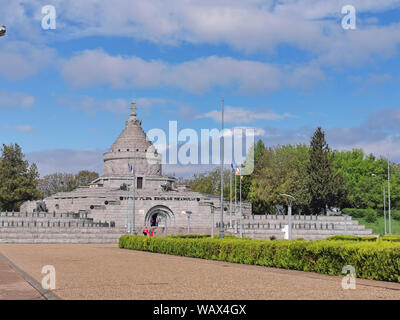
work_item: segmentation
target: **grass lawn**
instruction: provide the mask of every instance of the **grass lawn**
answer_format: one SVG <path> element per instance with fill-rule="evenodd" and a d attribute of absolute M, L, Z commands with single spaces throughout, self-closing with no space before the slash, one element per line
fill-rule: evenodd
<path fill-rule="evenodd" d="M 353 220 L 358 220 L 360 225 L 361 224 L 365 225 L 366 229 L 372 229 L 373 233 L 373 234 L 377 234 L 384 235 L 384 218 L 379 216 L 377 221 L 372 223 L 366 222 L 364 218 L 353 218 Z M 392 230 L 392 234 L 395 234 L 400 235 L 400 221 L 396 220 L 395 221 L 392 217 L 391 222 Z M 387 227 L 387 232 L 389 229 L 388 224 L 389 222 L 387 217 L 386 223 Z"/>

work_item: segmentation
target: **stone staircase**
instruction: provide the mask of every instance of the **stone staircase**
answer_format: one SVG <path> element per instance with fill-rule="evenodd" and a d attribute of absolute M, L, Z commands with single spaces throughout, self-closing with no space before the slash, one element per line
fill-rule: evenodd
<path fill-rule="evenodd" d="M 34 213 L 8 212 L 0 212 L 0 243 L 117 243 L 120 236 L 126 233 L 126 228 L 116 228 L 114 221 L 106 222 L 94 222 L 93 219 L 87 217 L 87 211 L 83 211 L 76 213 L 50 213 L 46 212 Z"/>
<path fill-rule="evenodd" d="M 292 239 L 317 240 L 322 240 L 334 235 L 346 235 L 369 236 L 373 235 L 371 229 L 366 229 L 364 225 L 359 225 L 358 221 L 354 220 L 349 216 L 307 216 L 293 215 L 291 219 L 292 229 Z M 285 232 L 281 230 L 288 224 L 288 215 L 255 215 L 242 218 L 242 233 L 243 237 L 248 237 L 254 239 L 271 239 L 272 236 L 276 239 L 284 239 Z M 231 224 L 226 224 L 226 230 L 237 235 L 240 231 L 239 222 L 237 225 L 234 219 Z"/>

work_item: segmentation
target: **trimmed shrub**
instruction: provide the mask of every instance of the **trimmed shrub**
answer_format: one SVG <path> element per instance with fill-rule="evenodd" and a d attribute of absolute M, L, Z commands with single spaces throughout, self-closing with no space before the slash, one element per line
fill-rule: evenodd
<path fill-rule="evenodd" d="M 198 239 L 211 238 L 211 235 L 209 234 L 191 234 L 187 235 L 174 235 L 166 236 L 170 238 L 181 239 Z M 250 239 L 248 238 L 239 238 L 233 235 L 224 235 L 224 239 Z M 218 235 L 214 235 L 215 240 L 216 239 L 219 239 L 219 235 L 217 234 Z"/>
<path fill-rule="evenodd" d="M 327 236 L 326 240 L 331 241 L 331 240 L 344 241 L 376 241 L 377 239 L 377 237 L 373 236 L 363 236 L 345 235 L 336 235 L 328 237 Z"/>
<path fill-rule="evenodd" d="M 129 249 L 146 251 L 190 257 L 238 263 L 305 271 L 310 271 L 332 275 L 340 275 L 344 265 L 352 265 L 356 270 L 357 277 L 361 278 L 387 281 L 400 282 L 400 244 L 388 241 L 371 242 L 365 241 L 292 241 L 283 240 L 271 241 L 266 240 L 230 239 L 221 240 L 208 238 L 195 239 L 189 238 L 151 237 L 124 235 L 119 240 L 119 247 Z"/>
<path fill-rule="evenodd" d="M 389 234 L 385 235 L 381 238 L 383 241 L 387 241 L 400 242 L 400 235 L 392 235 Z"/>

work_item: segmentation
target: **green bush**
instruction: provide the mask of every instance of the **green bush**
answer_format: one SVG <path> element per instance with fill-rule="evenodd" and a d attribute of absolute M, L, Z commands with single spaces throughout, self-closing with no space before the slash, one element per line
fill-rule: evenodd
<path fill-rule="evenodd" d="M 400 221 L 400 210 L 391 210 L 391 217 L 395 220 Z"/>
<path fill-rule="evenodd" d="M 400 235 L 392 235 L 386 234 L 388 235 L 384 235 L 381 239 L 384 241 L 387 241 L 400 242 Z"/>
<path fill-rule="evenodd" d="M 373 236 L 363 236 L 345 235 L 336 235 L 328 237 L 325 239 L 329 241 L 335 240 L 338 241 L 376 241 L 377 239 L 377 237 Z"/>
<path fill-rule="evenodd" d="M 371 223 L 373 223 L 377 221 L 377 215 L 376 211 L 375 211 L 371 209 L 367 209 L 366 213 L 365 214 L 365 218 L 366 222 Z"/>
<path fill-rule="evenodd" d="M 173 235 L 167 236 L 168 238 L 181 239 L 198 239 L 211 238 L 211 235 L 209 234 L 190 234 L 188 235 Z M 237 238 L 236 236 L 232 235 L 224 235 L 224 238 L 227 239 L 245 239 L 243 238 Z M 219 235 L 214 235 L 214 238 L 219 239 Z"/>
<path fill-rule="evenodd" d="M 357 277 L 361 278 L 387 281 L 400 282 L 400 243 L 385 241 L 373 242 L 363 241 L 288 241 L 280 240 L 272 241 L 264 240 L 230 239 L 221 240 L 208 238 L 195 239 L 191 238 L 151 237 L 124 235 L 119 240 L 119 247 L 129 249 L 146 251 L 190 257 L 239 263 L 315 272 L 340 276 L 343 266 L 352 265 L 356 270 Z"/>
<path fill-rule="evenodd" d="M 376 220 L 377 214 L 375 210 L 370 208 L 366 209 L 348 208 L 344 208 L 343 210 L 342 208 L 342 213 L 353 217 L 354 218 L 365 218 L 370 217 L 370 219 L 374 219 L 375 216 L 375 220 L 370 222 L 375 222 Z"/>

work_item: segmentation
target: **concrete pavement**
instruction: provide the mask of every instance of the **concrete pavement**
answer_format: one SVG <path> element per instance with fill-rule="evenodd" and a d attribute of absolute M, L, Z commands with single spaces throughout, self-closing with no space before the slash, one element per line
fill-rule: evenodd
<path fill-rule="evenodd" d="M 116 244 L 0 244 L 0 252 L 33 278 L 40 283 L 44 275 L 40 274 L 44 265 L 53 265 L 56 270 L 56 290 L 52 291 L 62 299 L 171 299 L 175 300 L 196 299 L 203 300 L 232 299 L 236 300 L 257 299 L 267 300 L 278 299 L 400 299 L 400 284 L 395 283 L 357 279 L 355 290 L 344 290 L 341 285 L 342 277 L 322 275 L 317 273 L 296 271 L 197 259 L 121 249 Z"/>
<path fill-rule="evenodd" d="M 0 257 L 0 300 L 39 300 L 43 299 L 42 295 L 35 289 L 26 281 L 15 271 Z"/>

